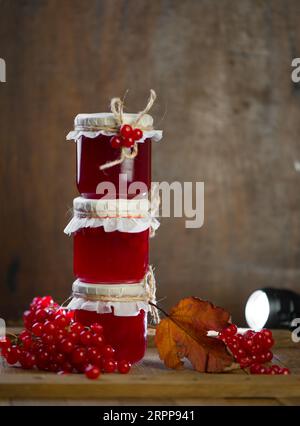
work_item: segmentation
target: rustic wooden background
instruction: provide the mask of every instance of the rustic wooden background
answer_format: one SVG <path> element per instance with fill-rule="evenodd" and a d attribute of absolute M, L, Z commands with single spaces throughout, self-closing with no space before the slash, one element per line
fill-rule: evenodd
<path fill-rule="evenodd" d="M 293 84 L 290 76 L 292 58 L 300 56 L 300 4 L 298 0 L 151 0 L 88 0 L 0 0 L 0 56 L 7 61 L 7 83 L 0 83 L 0 190 L 1 195 L 0 224 L 0 317 L 16 320 L 33 295 L 50 293 L 62 301 L 69 294 L 72 281 L 72 241 L 61 232 L 68 220 L 67 211 L 75 194 L 75 146 L 64 141 L 77 112 L 106 111 L 111 96 L 122 95 L 128 87 L 128 108 L 134 112 L 142 107 L 151 87 L 156 89 L 160 99 L 153 112 L 159 127 L 165 130 L 164 142 L 153 148 L 153 180 L 205 181 L 205 225 L 199 229 L 185 229 L 184 219 L 165 219 L 152 246 L 152 261 L 155 266 L 159 285 L 158 295 L 164 307 L 168 307 L 184 296 L 195 295 L 212 300 L 230 310 L 235 321 L 243 322 L 243 309 L 246 298 L 253 289 L 266 285 L 300 290 L 300 176 L 295 165 L 300 159 L 300 84 Z"/>

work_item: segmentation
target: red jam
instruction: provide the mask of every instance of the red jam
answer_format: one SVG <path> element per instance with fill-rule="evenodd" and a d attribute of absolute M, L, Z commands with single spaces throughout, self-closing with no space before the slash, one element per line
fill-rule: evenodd
<path fill-rule="evenodd" d="M 112 313 L 102 314 L 98 314 L 94 312 L 82 310 L 75 310 L 75 320 L 78 321 L 87 326 L 99 321 L 104 328 L 104 335 L 107 342 L 114 347 L 117 353 L 117 359 L 121 360 L 124 359 L 132 363 L 137 362 L 142 359 L 146 351 L 147 321 L 147 316 L 142 309 L 137 316 L 125 317 L 116 316 Z"/>
<path fill-rule="evenodd" d="M 142 143 L 138 143 L 138 155 L 133 159 L 126 159 L 120 164 L 106 169 L 102 171 L 99 168 L 102 164 L 119 159 L 120 155 L 120 149 L 116 149 L 111 146 L 110 141 L 111 136 L 100 135 L 95 138 L 88 138 L 83 136 L 76 142 L 77 150 L 77 188 L 81 195 L 86 198 L 102 198 L 104 194 L 97 194 L 97 187 L 100 182 L 110 182 L 114 184 L 116 189 L 116 194 L 114 198 L 133 198 L 136 194 L 130 194 L 126 197 L 119 185 L 119 174 L 125 174 L 127 178 L 126 192 L 129 185 L 133 182 L 143 182 L 150 190 L 151 180 L 151 139 L 147 139 Z"/>
<path fill-rule="evenodd" d="M 102 226 L 97 228 L 84 228 L 78 231 L 74 235 L 74 273 L 76 277 L 85 282 L 94 283 L 135 283 L 141 281 L 144 277 L 148 269 L 149 257 L 149 230 L 138 233 L 114 232 L 105 232 Z"/>

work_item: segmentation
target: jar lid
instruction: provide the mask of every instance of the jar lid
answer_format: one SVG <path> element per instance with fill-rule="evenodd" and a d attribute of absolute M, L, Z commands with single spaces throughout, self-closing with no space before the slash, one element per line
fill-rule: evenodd
<path fill-rule="evenodd" d="M 156 216 L 159 203 L 158 194 L 154 193 L 151 203 L 146 199 L 86 199 L 82 197 L 75 198 L 73 202 L 73 216 L 64 231 L 68 236 L 84 228 L 92 228 L 103 227 L 105 232 L 110 232 L 117 231 L 129 233 L 140 233 L 150 228 L 150 236 L 154 236 L 155 232 L 159 226 L 159 222 Z"/>
<path fill-rule="evenodd" d="M 127 296 L 130 297 L 141 297 L 144 301 L 147 296 L 145 281 L 145 278 L 139 282 L 127 284 L 128 283 L 122 284 L 108 284 L 90 283 L 84 282 L 78 279 L 73 283 L 72 289 L 73 293 L 76 293 L 77 295 L 96 296 L 98 295 L 108 297 L 116 297 L 123 298 Z"/>
<path fill-rule="evenodd" d="M 85 283 L 77 279 L 73 284 L 72 289 L 73 297 L 66 308 L 69 310 L 83 310 L 95 312 L 99 314 L 114 313 L 114 316 L 137 316 L 142 309 L 146 312 L 150 311 L 150 306 L 148 302 L 150 290 L 145 277 L 142 281 L 134 284 L 93 284 Z M 155 301 L 155 296 L 151 299 Z"/>
<path fill-rule="evenodd" d="M 74 120 L 74 125 L 75 129 L 78 127 L 84 127 L 93 129 L 93 128 L 105 126 L 106 127 L 116 127 L 118 123 L 112 113 L 81 113 L 76 116 Z M 139 121 L 139 126 L 145 130 L 153 130 L 153 117 L 148 114 L 144 114 Z M 139 114 L 127 113 L 123 113 L 123 124 L 133 124 Z"/>
<path fill-rule="evenodd" d="M 122 217 L 132 217 L 139 218 L 148 216 L 150 207 L 150 203 L 148 199 L 87 199 L 83 197 L 76 197 L 73 201 L 74 212 L 79 214 L 78 215 L 95 217 L 102 218 L 109 217 L 113 218 Z"/>
<path fill-rule="evenodd" d="M 79 140 L 83 136 L 90 138 L 95 138 L 100 135 L 111 136 L 119 133 L 120 129 L 123 124 L 128 124 L 135 128 L 142 130 L 142 135 L 139 140 L 135 140 L 135 148 L 136 146 L 136 142 L 143 142 L 147 139 L 151 139 L 157 141 L 162 138 L 162 131 L 153 129 L 153 118 L 148 113 L 156 99 L 156 94 L 152 88 L 145 108 L 137 114 L 129 113 L 124 113 L 124 101 L 117 97 L 111 99 L 111 112 L 101 113 L 79 114 L 75 117 L 74 124 L 74 130 L 68 133 L 67 140 Z M 123 155 L 122 159 L 120 158 L 121 163 L 127 155 Z M 112 167 L 111 163 L 110 165 L 102 168 Z M 122 148 L 124 154 L 126 147 Z M 134 150 L 137 154 L 137 149 Z M 115 161 L 113 165 L 116 165 Z"/>
<path fill-rule="evenodd" d="M 158 323 L 159 319 L 157 309 L 152 306 L 156 304 L 156 284 L 153 269 L 149 264 L 149 268 L 142 281 L 135 283 L 111 284 L 87 283 L 78 279 L 73 283 L 72 290 L 72 298 L 66 308 L 70 310 L 84 310 L 96 312 L 99 314 L 112 313 L 116 316 L 137 316 L 142 309 L 146 312 L 150 311 L 154 321 Z"/>

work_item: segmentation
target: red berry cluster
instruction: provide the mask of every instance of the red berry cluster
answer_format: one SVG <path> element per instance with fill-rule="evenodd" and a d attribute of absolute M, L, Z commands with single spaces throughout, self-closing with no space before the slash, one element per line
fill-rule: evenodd
<path fill-rule="evenodd" d="M 0 348 L 2 355 L 10 365 L 20 364 L 22 368 L 27 369 L 37 368 L 41 370 L 55 372 L 60 374 L 73 372 L 84 373 L 89 379 L 97 379 L 101 373 L 112 373 L 118 370 L 122 375 L 130 372 L 131 364 L 125 360 L 116 361 L 116 354 L 114 348 L 106 343 L 103 334 L 103 328 L 99 323 L 95 323 L 88 327 L 74 321 L 72 312 L 68 312 L 60 307 L 49 295 L 44 297 L 34 297 L 29 310 L 24 312 L 23 318 L 25 329 L 14 339 L 6 337 L 0 341 Z"/>
<path fill-rule="evenodd" d="M 282 368 L 277 365 L 268 366 L 264 364 L 271 362 L 273 355 L 271 349 L 274 344 L 274 339 L 270 330 L 264 329 L 259 332 L 255 332 L 249 329 L 245 334 L 238 333 L 237 325 L 231 324 L 219 333 L 218 338 L 224 342 L 236 361 L 240 364 L 241 368 L 249 368 L 250 374 L 272 374 L 270 375 L 280 374 L 286 375 L 290 374 L 289 368 Z"/>
<path fill-rule="evenodd" d="M 143 132 L 138 128 L 133 129 L 130 125 L 126 124 L 121 127 L 119 134 L 118 134 L 114 136 L 110 139 L 111 146 L 114 148 L 122 148 L 120 147 L 132 148 L 136 141 L 140 140 L 143 136 Z"/>

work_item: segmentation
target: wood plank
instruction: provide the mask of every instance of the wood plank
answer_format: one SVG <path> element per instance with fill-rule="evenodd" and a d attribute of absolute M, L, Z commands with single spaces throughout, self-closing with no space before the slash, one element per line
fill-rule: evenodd
<path fill-rule="evenodd" d="M 40 399 L 65 398 L 69 399 L 96 398 L 107 399 L 132 398 L 139 399 L 151 398 L 158 399 L 207 398 L 283 398 L 300 397 L 300 375 L 290 377 L 276 376 L 245 376 L 230 374 L 211 375 L 194 373 L 190 375 L 171 372 L 166 372 L 165 374 L 154 378 L 148 375 L 132 375 L 125 379 L 116 375 L 104 376 L 99 380 L 87 382 L 84 378 L 72 376 L 60 376 L 36 374 L 32 375 L 10 375 L 6 377 L 0 376 L 0 398 L 21 399 L 19 398 Z"/>
<path fill-rule="evenodd" d="M 241 370 L 220 374 L 201 374 L 194 371 L 189 367 L 181 371 L 167 370 L 159 359 L 157 350 L 153 347 L 149 347 L 143 361 L 134 366 L 130 375 L 108 374 L 102 375 L 100 379 L 95 381 L 90 381 L 82 375 L 71 375 L 63 376 L 37 371 L 29 371 L 18 368 L 7 367 L 2 361 L 0 365 L 0 398 L 6 405 L 11 398 L 12 404 L 28 404 L 32 401 L 37 404 L 42 400 L 51 405 L 52 401 L 59 400 L 61 405 L 71 404 L 73 400 L 78 400 L 80 405 L 89 400 L 91 405 L 108 403 L 112 405 L 136 403 L 143 404 L 158 403 L 164 405 L 182 405 L 186 404 L 213 405 L 276 405 L 297 404 L 300 399 L 300 347 L 296 344 L 290 345 L 289 331 L 273 331 L 275 341 L 279 343 L 279 348 L 275 347 L 276 360 L 292 369 L 293 374 L 289 376 L 263 376 L 247 375 Z M 149 332 L 151 346 L 153 345 L 153 330 Z"/>
<path fill-rule="evenodd" d="M 273 334 L 275 341 L 275 346 L 276 350 L 283 348 L 286 349 L 297 349 L 297 347 L 300 351 L 300 345 L 292 341 L 292 336 L 290 331 L 288 330 L 273 330 Z"/>
<path fill-rule="evenodd" d="M 282 403 L 275 399 L 269 398 L 241 398 L 237 399 L 233 398 L 226 398 L 222 399 L 212 398 L 207 399 L 203 398 L 191 399 L 138 399 L 133 399 L 97 400 L 93 399 L 73 400 L 32 400 L 28 399 L 14 400 L 10 403 L 4 405 L 21 406 L 37 406 L 41 405 L 46 406 L 75 406 L 119 406 L 117 407 L 126 406 L 153 406 L 151 405 L 160 406 L 245 406 L 243 405 L 252 406 L 274 406 L 287 405 L 284 399 Z M 299 404 L 290 404 L 294 406 Z"/>
<path fill-rule="evenodd" d="M 299 356 L 299 350 L 293 349 L 278 349 L 274 355 L 273 362 L 276 363 L 280 364 L 285 367 L 289 368 L 293 373 L 294 374 L 300 374 L 300 367 L 298 358 Z"/>
<path fill-rule="evenodd" d="M 63 398 L 61 399 L 57 400 L 42 399 L 44 400 L 32 399 L 12 399 L 10 403 L 11 406 L 42 406 L 40 405 L 47 406 L 64 406 L 68 405 L 68 401 Z"/>
<path fill-rule="evenodd" d="M 274 398 L 215 398 L 211 398 L 177 399 L 175 401 L 176 405 L 183 406 L 246 406 L 244 405 L 251 406 L 278 406 L 282 405 L 280 401 Z"/>
<path fill-rule="evenodd" d="M 283 405 L 290 406 L 300 406 L 300 398 L 294 397 L 296 398 L 290 397 L 286 398 L 279 398 L 278 401 L 279 402 Z"/>
<path fill-rule="evenodd" d="M 10 400 L 8 399 L 0 399 L 0 406 L 10 406 L 12 405 Z"/>
<path fill-rule="evenodd" d="M 287 398 L 278 398 L 278 400 L 282 405 L 293 406 L 300 406 L 300 398 L 294 398 L 291 397 Z"/>
<path fill-rule="evenodd" d="M 71 399 L 94 398 L 108 399 L 131 398 L 141 399 L 150 398 L 166 399 L 199 398 L 267 398 L 300 397 L 300 375 L 296 374 L 289 376 L 257 376 L 242 374 L 235 372 L 220 374 L 201 374 L 192 370 L 174 371 L 165 369 L 154 348 L 149 348 L 144 361 L 134 367 L 131 374 L 124 376 L 116 374 L 112 375 L 103 375 L 98 381 L 89 381 L 82 375 L 59 376 L 49 373 L 27 371 L 17 368 L 4 369 L 0 377 L 0 398 L 24 399 L 44 398 L 48 399 L 57 398 Z"/>

